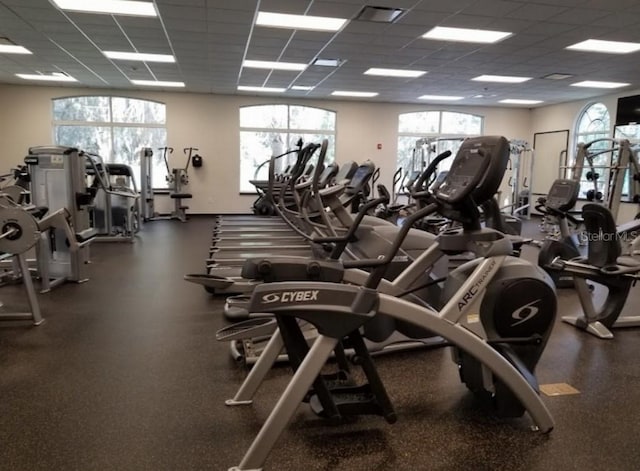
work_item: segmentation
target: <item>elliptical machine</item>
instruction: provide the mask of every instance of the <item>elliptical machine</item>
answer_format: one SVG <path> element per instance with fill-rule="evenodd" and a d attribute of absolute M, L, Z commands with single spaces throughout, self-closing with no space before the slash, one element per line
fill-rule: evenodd
<path fill-rule="evenodd" d="M 549 432 L 553 427 L 553 420 L 537 392 L 537 384 L 533 371 L 549 337 L 556 313 L 556 299 L 552 282 L 543 270 L 521 259 L 511 257 L 512 246 L 508 238 L 494 230 L 481 227 L 477 203 L 492 197 L 501 181 L 508 159 L 508 141 L 502 137 L 482 137 L 467 139 L 460 148 L 447 178 L 433 196 L 427 192 L 413 196 L 427 199 L 428 205 L 410 216 L 388 251 L 376 259 L 356 261 L 353 266 L 336 261 L 299 261 L 301 273 L 307 273 L 310 266 L 327 278 L 337 279 L 345 268 L 371 268 L 366 283 L 362 286 L 326 282 L 296 281 L 265 283 L 256 287 L 251 300 L 250 312 L 269 312 L 287 324 L 287 331 L 296 329 L 296 319 L 302 319 L 314 325 L 319 333 L 258 435 L 235 471 L 261 469 L 272 448 L 314 383 L 315 390 L 320 371 L 343 337 L 354 335 L 357 340 L 360 328 L 381 313 L 420 329 L 426 329 L 446 339 L 456 349 L 456 358 L 463 382 L 475 393 L 488 401 L 502 415 L 515 416 L 528 410 L 540 431 Z M 445 284 L 446 302 L 439 311 L 375 291 L 385 275 L 387 267 L 398 251 L 413 222 L 436 211 L 461 223 L 462 227 L 443 232 L 415 263 L 439 257 L 441 252 L 454 253 L 473 251 L 478 258 L 456 269 Z M 282 347 L 284 332 L 278 329 L 235 398 L 228 405 L 249 404 L 261 380 Z M 375 391 L 380 392 L 380 384 L 371 362 L 366 362 L 367 376 L 375 381 Z M 382 414 L 390 421 L 395 420 L 383 393 Z M 339 416 L 340 408 L 334 406 L 332 416 Z"/>

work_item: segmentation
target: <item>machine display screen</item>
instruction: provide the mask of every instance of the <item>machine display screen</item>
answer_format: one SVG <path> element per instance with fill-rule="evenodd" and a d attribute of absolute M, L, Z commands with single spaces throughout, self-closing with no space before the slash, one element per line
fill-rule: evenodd
<path fill-rule="evenodd" d="M 555 198 L 565 200 L 569 199 L 571 195 L 572 191 L 571 187 L 567 185 L 553 185 L 548 196 L 550 198 Z"/>
<path fill-rule="evenodd" d="M 482 165 L 483 158 L 476 152 L 478 151 L 467 150 L 461 158 L 456 159 L 450 171 L 450 174 L 454 174 L 455 177 L 465 177 L 472 178 L 476 176 Z"/>
<path fill-rule="evenodd" d="M 349 183 L 349 187 L 354 188 L 358 188 L 364 185 L 371 174 L 371 170 L 368 166 L 364 166 L 358 168 L 355 173 L 350 184 Z"/>
<path fill-rule="evenodd" d="M 552 208 L 564 211 L 573 207 L 577 201 L 579 190 L 579 183 L 571 180 L 557 180 L 552 186 L 547 197 L 546 206 Z"/>

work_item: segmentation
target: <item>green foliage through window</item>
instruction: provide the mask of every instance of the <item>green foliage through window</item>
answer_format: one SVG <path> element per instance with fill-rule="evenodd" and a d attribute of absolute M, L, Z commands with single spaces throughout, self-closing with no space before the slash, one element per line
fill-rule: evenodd
<path fill-rule="evenodd" d="M 166 187 L 166 167 L 157 148 L 166 146 L 166 105 L 157 102 L 123 97 L 91 96 L 80 96 L 53 99 L 53 135 L 55 144 L 76 147 L 89 152 L 97 153 L 107 162 L 127 164 L 131 166 L 139 184 L 139 175 L 140 169 L 139 152 L 142 147 L 151 147 L 154 151 L 153 186 L 158 188 Z"/>
<path fill-rule="evenodd" d="M 335 143 L 336 113 L 326 109 L 295 105 L 276 104 L 240 107 L 240 192 L 254 192 L 255 188 L 249 181 L 254 179 L 263 180 L 268 178 L 268 161 L 272 155 L 279 155 L 290 149 L 294 149 L 298 140 L 302 139 L 305 144 L 313 142 L 319 143 L 326 138 L 329 142 L 325 164 L 333 161 L 335 154 Z M 286 158 L 279 159 L 276 171 L 281 172 L 296 159 L 294 153 Z"/>
<path fill-rule="evenodd" d="M 483 124 L 483 117 L 466 113 L 443 111 L 420 111 L 400 114 L 398 119 L 397 168 L 402 168 L 405 176 L 413 170 L 423 170 L 430 156 L 434 156 L 449 149 L 455 154 L 460 146 L 462 138 L 482 134 Z M 447 159 L 439 165 L 439 171 L 448 170 L 450 163 L 452 159 Z M 401 188 L 395 189 L 402 192 Z"/>
<path fill-rule="evenodd" d="M 575 162 L 575 150 L 579 143 L 587 143 L 598 139 L 609 138 L 611 129 L 610 115 L 606 106 L 602 103 L 594 103 L 584 109 L 577 120 L 575 134 L 574 156 L 570 165 Z M 599 176 L 600 188 L 609 179 L 609 169 L 603 167 L 611 166 L 612 153 L 605 153 L 597 156 L 593 159 L 593 163 Z M 585 166 L 582 173 L 580 181 L 580 196 L 584 198 L 588 189 L 594 189 L 594 183 L 586 178 L 586 174 L 591 170 L 585 161 Z M 595 152 L 611 147 L 611 142 L 599 142 L 590 147 L 590 151 Z"/>

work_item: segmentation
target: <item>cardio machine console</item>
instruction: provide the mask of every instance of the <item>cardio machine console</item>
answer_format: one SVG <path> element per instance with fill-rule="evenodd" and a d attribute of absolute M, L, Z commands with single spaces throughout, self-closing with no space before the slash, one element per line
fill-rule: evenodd
<path fill-rule="evenodd" d="M 554 182 L 547 196 L 545 204 L 546 207 L 557 211 L 564 212 L 570 211 L 575 205 L 578 199 L 580 187 L 580 183 L 576 180 L 562 179 L 557 179 Z"/>
<path fill-rule="evenodd" d="M 458 203 L 473 193 L 474 201 L 479 204 L 492 197 L 498 189 L 505 171 L 509 156 L 509 145 L 507 139 L 501 136 L 483 136 L 465 140 L 458 151 L 449 171 L 441 185 L 437 189 L 435 193 L 436 198 L 449 204 Z"/>
<path fill-rule="evenodd" d="M 371 163 L 366 163 L 359 166 L 355 172 L 351 180 L 346 189 L 345 194 L 355 194 L 361 191 L 368 182 L 373 174 L 375 170 L 375 166 Z"/>

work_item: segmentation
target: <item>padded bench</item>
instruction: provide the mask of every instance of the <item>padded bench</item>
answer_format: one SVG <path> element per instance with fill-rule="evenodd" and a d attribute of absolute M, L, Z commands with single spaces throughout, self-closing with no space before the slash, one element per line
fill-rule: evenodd
<path fill-rule="evenodd" d="M 187 218 L 186 211 L 190 207 L 184 206 L 180 203 L 184 199 L 190 199 L 194 196 L 190 193 L 170 193 L 170 197 L 174 202 L 174 210 L 170 217 L 179 220 L 186 223 Z"/>

